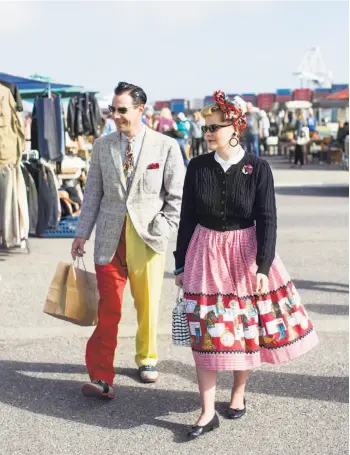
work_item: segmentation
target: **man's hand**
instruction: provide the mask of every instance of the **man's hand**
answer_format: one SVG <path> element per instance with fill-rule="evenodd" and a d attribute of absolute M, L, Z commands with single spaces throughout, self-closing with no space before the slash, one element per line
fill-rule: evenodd
<path fill-rule="evenodd" d="M 256 291 L 256 295 L 260 295 L 267 294 L 269 289 L 268 288 L 269 281 L 267 276 L 263 274 L 259 273 L 258 273 L 256 279 L 257 277 Z"/>
<path fill-rule="evenodd" d="M 86 239 L 80 238 L 75 238 L 72 245 L 71 254 L 74 261 L 77 257 L 83 257 L 85 253 L 84 247 L 86 242 Z"/>
<path fill-rule="evenodd" d="M 183 281 L 184 273 L 180 273 L 182 274 L 176 275 L 175 280 L 176 287 L 177 286 L 181 288 L 183 287 Z"/>

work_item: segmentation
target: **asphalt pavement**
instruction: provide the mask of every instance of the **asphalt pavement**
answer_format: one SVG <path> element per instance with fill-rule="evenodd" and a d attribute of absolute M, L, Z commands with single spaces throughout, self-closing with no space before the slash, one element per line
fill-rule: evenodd
<path fill-rule="evenodd" d="M 135 314 L 129 290 L 126 290 L 116 361 L 117 372 L 116 385 L 117 400 L 108 403 L 85 400 L 80 393 L 81 385 L 87 378 L 84 362 L 85 344 L 93 329 L 78 327 L 43 314 L 42 309 L 50 282 L 58 261 L 69 261 L 71 239 L 30 239 L 30 252 L 0 252 L 0 430 L 0 455 L 93 455 L 102 453 L 107 455 L 170 454 L 212 454 L 269 455 L 274 452 L 289 455 L 337 455 L 348 454 L 348 245 L 348 173 L 335 169 L 289 170 L 283 161 L 274 160 L 278 215 L 278 251 L 299 291 L 320 338 L 320 345 L 308 354 L 288 364 L 276 366 L 266 365 L 251 374 L 247 391 L 247 414 L 238 422 L 227 421 L 222 416 L 220 429 L 193 442 L 185 442 L 186 428 L 195 421 L 200 408 L 192 356 L 187 348 L 174 347 L 171 343 L 171 314 L 176 294 L 172 272 L 175 235 L 169 246 L 160 312 L 159 333 L 159 368 L 161 375 L 158 384 L 146 385 L 139 383 L 134 363 Z M 219 375 L 217 395 L 217 410 L 222 415 L 229 398 L 233 374 L 226 372 Z M 92 242 L 88 242 L 86 264 L 93 271 Z"/>

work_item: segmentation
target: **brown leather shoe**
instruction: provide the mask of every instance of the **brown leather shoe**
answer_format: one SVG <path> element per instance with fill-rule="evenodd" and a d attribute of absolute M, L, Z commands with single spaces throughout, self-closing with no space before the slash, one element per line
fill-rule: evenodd
<path fill-rule="evenodd" d="M 115 394 L 113 386 L 110 385 L 104 381 L 100 380 L 95 380 L 91 382 L 86 384 L 82 388 L 82 392 L 83 396 L 90 398 L 95 398 L 103 400 L 111 400 L 115 398 Z"/>

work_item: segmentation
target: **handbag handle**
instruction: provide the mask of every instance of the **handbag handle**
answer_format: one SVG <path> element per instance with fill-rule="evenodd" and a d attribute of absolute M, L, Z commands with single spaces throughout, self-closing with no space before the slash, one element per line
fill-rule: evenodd
<path fill-rule="evenodd" d="M 182 287 L 178 287 L 177 298 L 177 302 L 180 302 L 181 298 L 183 298 L 184 294 L 183 292 L 183 288 Z"/>

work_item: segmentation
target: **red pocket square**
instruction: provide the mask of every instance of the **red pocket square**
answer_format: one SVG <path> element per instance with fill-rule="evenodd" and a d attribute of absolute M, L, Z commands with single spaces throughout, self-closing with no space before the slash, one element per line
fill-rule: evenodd
<path fill-rule="evenodd" d="M 151 170 L 154 169 L 159 169 L 160 166 L 159 163 L 152 163 L 146 168 Z"/>

